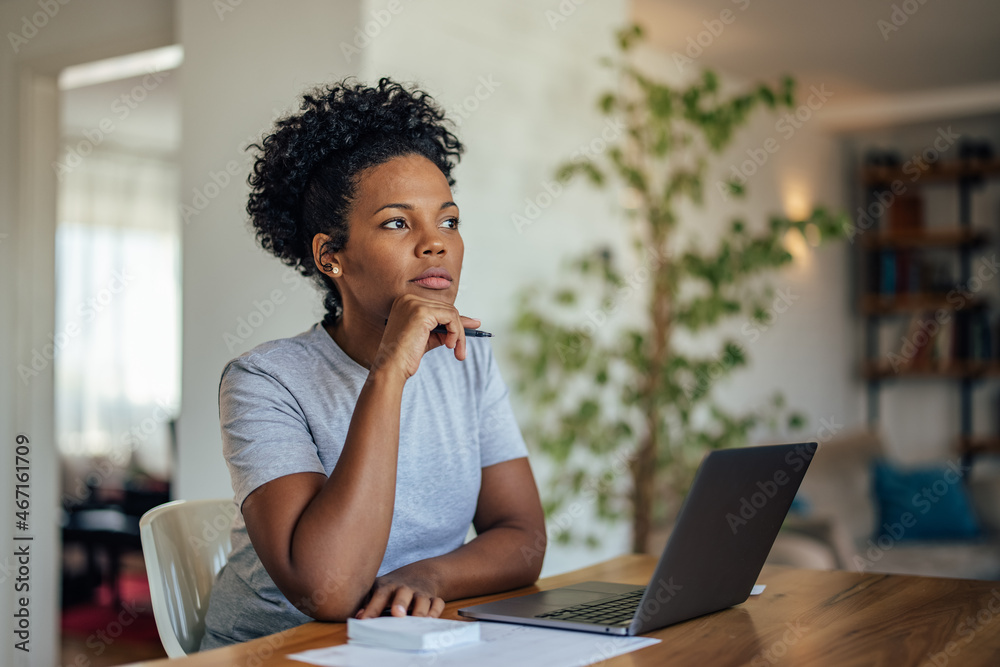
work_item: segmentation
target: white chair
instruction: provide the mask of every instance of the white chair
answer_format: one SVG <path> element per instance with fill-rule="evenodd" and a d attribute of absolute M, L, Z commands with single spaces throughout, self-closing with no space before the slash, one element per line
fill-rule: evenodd
<path fill-rule="evenodd" d="M 231 549 L 230 529 L 238 508 L 231 498 L 189 501 L 177 500 L 154 508 L 140 518 L 140 538 L 150 586 L 151 599 L 157 630 L 166 653 L 171 659 L 197 652 L 203 636 L 209 599 L 216 575 L 226 562 Z"/>

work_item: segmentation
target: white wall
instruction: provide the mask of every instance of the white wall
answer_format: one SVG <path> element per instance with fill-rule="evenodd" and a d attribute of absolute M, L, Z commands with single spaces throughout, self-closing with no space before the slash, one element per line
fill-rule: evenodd
<path fill-rule="evenodd" d="M 842 432 L 861 425 L 861 385 L 858 379 L 858 324 L 853 318 L 847 242 L 837 241 L 816 248 L 803 244 L 793 263 L 770 278 L 775 289 L 789 298 L 776 308 L 788 307 L 786 312 L 778 314 L 770 326 L 753 326 L 749 337 L 741 331 L 745 321 L 736 322 L 729 333 L 744 346 L 751 361 L 750 367 L 735 372 L 730 380 L 719 384 L 719 399 L 725 404 L 745 411 L 760 405 L 776 391 L 783 392 L 789 406 L 805 414 L 808 427 L 801 433 L 759 433 L 757 438 L 782 440 L 788 437 L 825 441 L 836 431 Z M 764 142 L 773 137 L 779 149 L 747 180 L 748 197 L 745 204 L 724 205 L 714 187 L 709 192 L 710 211 L 726 212 L 719 218 L 728 220 L 738 212 L 751 224 L 763 226 L 772 214 L 794 215 L 803 202 L 807 212 L 816 204 L 841 213 L 848 209 L 843 184 L 844 167 L 838 138 L 819 127 L 816 115 L 790 135 L 781 119 L 785 112 L 772 113 L 761 109 L 753 122 L 736 136 L 731 147 L 718 161 L 717 179 L 731 175 L 731 166 L 746 163 L 752 150 L 759 157 Z M 797 105 L 804 105 L 810 94 L 806 89 L 798 95 Z"/>
<path fill-rule="evenodd" d="M 218 408 L 218 380 L 227 361 L 263 341 L 295 335 L 322 318 L 321 297 L 277 259 L 260 249 L 248 227 L 245 210 L 251 161 L 243 147 L 270 129 L 274 114 L 295 110 L 297 97 L 307 87 L 341 78 L 355 70 L 344 59 L 337 44 L 350 38 L 359 16 L 358 4 L 305 0 L 278 3 L 246 1 L 219 15 L 214 4 L 196 0 L 177 0 L 178 39 L 185 49 L 185 61 L 181 69 L 182 145 L 180 152 L 182 203 L 196 210 L 183 226 L 183 337 L 182 408 L 179 423 L 179 463 L 175 478 L 178 498 L 225 497 L 232 495 L 229 475 L 222 455 Z M 240 335 L 239 324 L 257 310 L 256 301 L 268 315 L 249 337 Z M 231 347 L 223 337 L 228 333 L 243 339 Z M 263 303 L 278 297 L 272 308 Z"/>
<path fill-rule="evenodd" d="M 605 69 L 598 67 L 598 57 L 613 53 L 613 30 L 626 22 L 628 3 L 622 0 L 576 4 L 552 2 L 462 2 L 458 0 L 436 0 L 432 2 L 402 2 L 401 9 L 365 48 L 364 79 L 373 82 L 382 76 L 416 83 L 433 95 L 455 122 L 467 150 L 456 172 L 455 198 L 461 209 L 466 252 L 457 306 L 461 312 L 482 319 L 484 328 L 497 334 L 491 341 L 509 385 L 514 374 L 505 357 L 511 331 L 516 292 L 526 284 L 546 285 L 558 274 L 559 260 L 603 242 L 624 248 L 622 220 L 605 193 L 596 193 L 579 182 L 569 186 L 527 226 L 518 228 L 511 219 L 515 213 L 526 218 L 527 201 L 546 195 L 545 182 L 553 180 L 554 169 L 579 147 L 601 136 L 606 120 L 596 112 L 595 98 L 612 83 Z M 612 557 L 628 550 L 626 528 L 607 531 L 603 548 L 594 551 L 549 546 L 542 576 Z M 548 462 L 535 455 L 531 461 L 543 491 Z M 386 0 L 366 0 L 364 15 L 369 18 L 387 6 Z M 514 395 L 515 411 L 521 410 Z"/>
<path fill-rule="evenodd" d="M 0 160 L 0 248 L 0 281 L 6 287 L 0 290 L 0 371 L 0 428 L 7 435 L 19 427 L 14 426 L 16 381 L 14 360 L 17 329 L 13 314 L 15 310 L 15 293 L 9 286 L 16 283 L 17 267 L 14 258 L 12 235 L 16 212 L 12 204 L 17 190 L 14 180 L 15 160 L 9 158 Z M 16 105 L 11 102 L 16 99 L 15 76 L 16 68 L 11 58 L 2 56 L 0 62 L 0 155 L 11 155 L 16 134 L 13 124 Z M 8 556 L 0 560 L 4 567 L 0 605 L 0 618 L 10 618 L 13 613 L 13 588 L 7 573 L 12 563 Z M 9 517 L 13 507 L 7 483 L 1 487 L 4 497 L 0 499 L 0 512 Z M 10 544 L 14 529 L 6 521 L 0 528 L 0 539 L 4 545 Z M 6 642 L 0 654 L 5 662 L 13 662 L 11 642 Z M 9 25 L 6 13 L 2 15 L 4 26 Z"/>
<path fill-rule="evenodd" d="M 382 76 L 416 83 L 433 95 L 459 127 L 457 133 L 468 149 L 455 173 L 457 202 L 461 205 L 466 254 L 458 305 L 461 311 L 483 319 L 483 329 L 501 331 L 509 327 L 515 292 L 526 283 L 545 280 L 557 271 L 556 257 L 590 248 L 598 238 L 613 239 L 620 235 L 605 197 L 579 185 L 568 187 L 531 225 L 518 230 L 511 216 L 525 214 L 526 198 L 537 199 L 556 168 L 578 147 L 600 137 L 605 121 L 596 111 L 596 95 L 610 85 L 610 78 L 597 64 L 598 57 L 612 53 L 612 30 L 626 20 L 627 1 L 584 3 L 563 17 L 558 11 L 559 2 L 462 2 L 458 0 L 435 0 L 431 2 L 402 2 L 402 10 L 366 48 L 363 76 L 373 82 Z M 366 17 L 386 6 L 385 0 L 365 0 Z M 555 12 L 561 20 L 552 24 L 546 12 Z M 497 337 L 494 345 L 502 347 L 503 337 Z"/>
<path fill-rule="evenodd" d="M 19 364 L 30 364 L 33 349 L 43 350 L 54 330 L 55 175 L 48 166 L 56 155 L 58 124 L 55 74 L 64 66 L 170 44 L 173 32 L 171 4 L 168 0 L 102 0 L 64 5 L 49 3 L 51 18 L 32 0 L 9 0 L 0 5 L 0 28 L 5 40 L 0 50 L 0 286 L 0 371 L 0 430 L 5 452 L 4 477 L 0 483 L 0 508 L 8 519 L 0 524 L 0 540 L 4 546 L 0 564 L 0 615 L 5 619 L 5 638 L 0 647 L 0 665 L 54 665 L 58 660 L 59 638 L 58 460 L 54 445 L 52 419 L 53 366 L 48 363 L 39 374 L 22 383 L 17 372 Z M 31 543 L 30 578 L 30 653 L 16 651 L 11 636 L 15 599 L 12 551 L 14 438 L 21 433 L 31 439 L 30 533 L 36 538 Z M 21 35 L 27 41 L 11 43 L 9 33 Z M 40 140 L 33 146 L 26 142 L 33 136 Z"/>

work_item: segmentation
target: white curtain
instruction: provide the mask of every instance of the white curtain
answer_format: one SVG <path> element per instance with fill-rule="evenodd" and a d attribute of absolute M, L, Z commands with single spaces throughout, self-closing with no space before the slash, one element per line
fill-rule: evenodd
<path fill-rule="evenodd" d="M 56 426 L 57 446 L 68 457 L 99 457 L 112 462 L 119 471 L 132 465 L 160 479 L 169 478 L 169 423 L 179 410 L 180 298 L 180 231 L 178 205 L 179 172 L 175 163 L 157 157 L 96 149 L 61 177 L 56 256 Z"/>

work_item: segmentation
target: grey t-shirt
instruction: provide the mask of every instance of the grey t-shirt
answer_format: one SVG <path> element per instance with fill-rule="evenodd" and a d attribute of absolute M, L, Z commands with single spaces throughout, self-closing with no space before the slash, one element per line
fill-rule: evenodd
<path fill-rule="evenodd" d="M 527 455 L 527 449 L 509 404 L 508 390 L 502 379 L 487 338 L 467 338 L 467 358 L 460 362 L 445 345 L 424 354 L 417 372 L 405 383 L 402 395 L 395 503 L 387 548 L 378 571 L 378 577 L 410 563 L 451 552 L 463 544 L 476 509 L 483 467 Z M 220 419 L 224 454 L 229 468 L 237 507 L 258 487 L 278 477 L 301 472 L 318 472 L 330 476 L 342 450 L 355 405 L 369 371 L 350 358 L 319 323 L 296 336 L 264 343 L 230 361 L 222 372 L 219 390 Z M 209 604 L 202 650 L 274 633 L 313 620 L 290 603 L 272 581 L 253 549 L 241 513 L 237 513 L 231 533 L 233 550 L 216 579 Z"/>

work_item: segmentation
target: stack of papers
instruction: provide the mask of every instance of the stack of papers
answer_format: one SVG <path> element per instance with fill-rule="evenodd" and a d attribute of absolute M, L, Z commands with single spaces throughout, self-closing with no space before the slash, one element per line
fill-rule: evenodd
<path fill-rule="evenodd" d="M 419 651 L 442 650 L 480 641 L 480 624 L 476 622 L 466 622 L 436 618 L 407 616 L 401 617 L 387 616 L 361 620 L 350 618 L 347 623 L 348 644 L 357 644 L 379 648 L 408 651 Z"/>
<path fill-rule="evenodd" d="M 642 637 L 610 636 L 601 634 L 480 621 L 481 640 L 438 650 L 402 651 L 352 643 L 306 651 L 285 657 L 310 664 L 332 667 L 451 667 L 500 667 L 540 665 L 546 667 L 579 667 L 596 663 L 658 643 L 658 639 Z M 391 617 L 407 623 L 421 622 L 423 617 Z"/>

